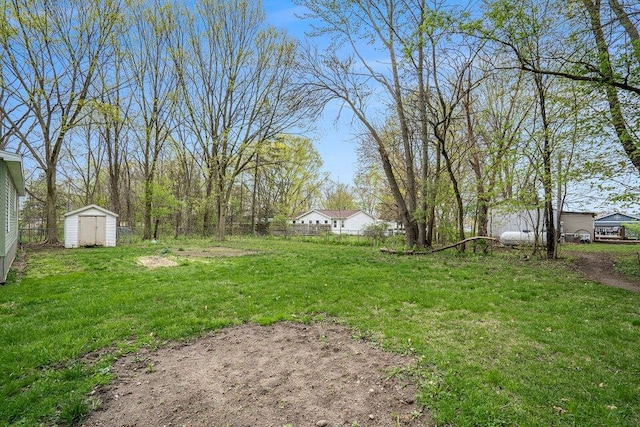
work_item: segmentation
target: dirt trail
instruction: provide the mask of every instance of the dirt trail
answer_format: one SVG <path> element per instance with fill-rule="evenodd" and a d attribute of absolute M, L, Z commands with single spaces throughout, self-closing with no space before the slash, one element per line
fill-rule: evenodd
<path fill-rule="evenodd" d="M 614 267 L 615 259 L 610 255 L 606 253 L 596 253 L 582 252 L 573 254 L 576 258 L 573 264 L 576 270 L 586 278 L 610 286 L 625 289 L 636 292 L 640 292 L 640 283 L 632 281 L 621 275 L 615 272 Z"/>

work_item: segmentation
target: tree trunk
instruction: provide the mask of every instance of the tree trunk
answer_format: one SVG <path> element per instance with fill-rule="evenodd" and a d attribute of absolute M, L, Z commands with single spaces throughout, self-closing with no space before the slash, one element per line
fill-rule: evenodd
<path fill-rule="evenodd" d="M 411 214 L 406 204 L 403 196 L 397 183 L 387 151 L 380 141 L 378 141 L 378 150 L 386 177 L 389 184 L 397 206 L 399 215 L 405 229 L 405 240 L 407 247 L 411 248 L 416 245 L 417 233 L 417 228 L 411 217 Z"/>
<path fill-rule="evenodd" d="M 421 31 L 419 34 L 418 59 L 417 69 L 418 83 L 418 102 L 420 118 L 420 132 L 422 148 L 422 198 L 420 219 L 418 223 L 418 240 L 420 246 L 431 247 L 431 243 L 427 237 L 429 233 L 427 232 L 428 222 L 427 218 L 429 206 L 428 199 L 429 159 L 428 147 L 429 143 L 428 118 L 427 113 L 428 94 L 425 88 L 426 83 L 424 73 L 425 73 L 424 64 L 425 59 L 424 50 L 424 39 Z M 423 1 L 420 5 L 420 10 L 421 22 L 425 22 L 425 6 Z"/>
<path fill-rule="evenodd" d="M 259 154 L 256 154 L 256 160 L 254 174 L 254 182 L 252 195 L 251 212 L 251 229 L 253 234 L 257 233 L 256 232 L 256 210 L 258 190 L 259 169 L 259 165 L 260 159 Z"/>
<path fill-rule="evenodd" d="M 445 161 L 445 163 L 452 186 L 456 200 L 456 212 L 458 232 L 458 236 L 461 241 L 465 239 L 464 224 L 464 205 L 461 194 L 458 181 L 455 175 L 452 162 L 446 150 L 443 138 L 438 138 L 440 142 L 440 150 Z M 464 244 L 458 246 L 459 252 L 464 252 L 465 248 Z"/>
<path fill-rule="evenodd" d="M 405 230 L 408 247 L 418 246 L 422 247 L 424 243 L 418 240 L 418 226 L 413 216 L 416 212 L 417 202 L 417 189 L 413 155 L 409 133 L 408 119 L 406 115 L 403 98 L 398 66 L 394 44 L 395 36 L 393 31 L 389 31 L 388 50 L 390 57 L 390 61 L 393 83 L 393 91 L 391 91 L 394 101 L 402 138 L 403 146 L 405 168 L 404 172 L 406 181 L 406 195 L 403 199 L 407 211 L 403 214 L 403 222 L 405 222 Z M 391 21 L 389 26 L 393 26 L 393 21 Z"/>
<path fill-rule="evenodd" d="M 640 66 L 640 34 L 636 26 L 629 17 L 629 16 L 622 6 L 618 0 L 609 0 L 610 5 L 628 36 L 635 56 L 638 63 L 637 65 Z"/>
<path fill-rule="evenodd" d="M 427 247 L 432 247 L 434 238 L 435 222 L 436 218 L 435 205 L 440 178 L 441 158 L 440 150 L 438 149 L 435 154 L 436 156 L 436 161 L 435 170 L 432 187 L 429 194 L 429 202 L 428 200 L 429 210 L 427 220 L 426 238 L 425 245 Z"/>
<path fill-rule="evenodd" d="M 538 74 L 534 75 L 543 128 L 543 146 L 542 150 L 543 170 L 544 210 L 544 225 L 546 229 L 546 252 L 548 257 L 552 259 L 557 258 L 557 244 L 554 219 L 553 210 L 553 203 L 552 168 L 552 150 L 550 138 L 546 106 L 546 96 L 543 79 L 543 75 Z"/>
<path fill-rule="evenodd" d="M 469 88 L 463 102 L 463 107 L 465 112 L 471 156 L 470 162 L 476 181 L 476 189 L 477 211 L 476 217 L 477 229 L 477 236 L 488 236 L 488 225 L 489 197 L 486 191 L 485 184 L 485 180 L 482 171 L 482 162 L 480 150 L 476 140 L 474 126 L 471 113 L 471 98 L 470 94 L 471 82 L 471 75 L 469 74 L 468 79 Z"/>
<path fill-rule="evenodd" d="M 216 226 L 216 238 L 220 241 L 224 241 L 226 236 L 226 217 L 227 211 L 223 187 L 222 189 L 220 184 L 218 187 L 218 191 L 215 197 L 217 223 Z"/>
<path fill-rule="evenodd" d="M 152 185 L 152 178 L 148 175 L 145 180 L 144 187 L 144 193 L 143 197 L 144 201 L 143 222 L 143 239 L 147 240 L 151 239 L 152 235 L 152 221 L 151 217 L 152 203 L 152 194 L 153 190 Z"/>
<path fill-rule="evenodd" d="M 158 236 L 158 232 L 159 228 L 160 220 L 158 217 L 155 221 L 154 227 L 153 238 L 155 240 L 157 240 Z"/>
<path fill-rule="evenodd" d="M 51 244 L 55 244 L 59 243 L 58 235 L 57 214 L 57 199 L 56 176 L 56 165 L 51 163 L 45 172 L 47 191 L 46 202 L 45 206 L 46 212 L 46 236 L 45 243 Z"/>
<path fill-rule="evenodd" d="M 203 215 L 203 237 L 209 237 L 213 234 L 212 225 L 212 221 L 213 217 L 212 212 L 213 207 L 212 204 L 213 188 L 214 184 L 213 183 L 214 179 L 212 170 L 210 168 L 206 180 L 205 195 L 205 199 Z"/>
<path fill-rule="evenodd" d="M 640 170 L 640 143 L 632 134 L 627 127 L 617 90 L 613 85 L 605 84 L 605 91 L 613 126 L 626 154 L 639 172 Z M 591 25 L 591 29 L 594 35 L 598 52 L 600 72 L 607 81 L 614 81 L 614 72 L 611 63 L 609 50 L 602 26 L 601 20 L 600 9 L 601 1 L 582 0 L 585 6 L 589 15 Z"/>

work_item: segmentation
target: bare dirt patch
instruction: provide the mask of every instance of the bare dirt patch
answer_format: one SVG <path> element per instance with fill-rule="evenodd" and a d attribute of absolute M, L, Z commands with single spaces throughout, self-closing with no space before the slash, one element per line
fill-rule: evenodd
<path fill-rule="evenodd" d="M 596 253 L 582 252 L 574 254 L 576 258 L 573 265 L 576 270 L 586 278 L 610 286 L 625 289 L 636 292 L 640 292 L 640 283 L 632 281 L 628 279 L 614 270 L 615 258 L 609 254 L 605 253 Z"/>
<path fill-rule="evenodd" d="M 142 257 L 139 257 L 137 261 L 140 264 L 151 269 L 155 268 L 166 267 L 174 267 L 178 265 L 176 261 L 165 257 L 157 256 L 146 256 Z"/>
<path fill-rule="evenodd" d="M 106 426 L 329 426 L 432 426 L 429 416 L 415 404 L 416 388 L 414 381 L 408 373 L 415 362 L 412 358 L 388 353 L 374 347 L 370 343 L 353 340 L 348 329 L 334 324 L 320 323 L 309 325 L 289 323 L 280 323 L 267 327 L 248 325 L 227 329 L 189 344 L 128 356 L 118 361 L 115 367 L 116 381 L 107 389 L 96 393 L 103 402 L 102 408 L 92 413 L 83 425 L 87 427 Z"/>

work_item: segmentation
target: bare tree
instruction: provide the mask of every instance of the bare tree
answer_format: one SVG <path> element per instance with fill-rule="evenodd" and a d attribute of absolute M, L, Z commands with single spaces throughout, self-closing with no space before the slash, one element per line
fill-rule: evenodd
<path fill-rule="evenodd" d="M 224 240 L 228 205 L 236 179 L 241 173 L 250 167 L 260 146 L 288 128 L 299 124 L 309 111 L 311 106 L 300 93 L 300 87 L 294 84 L 295 43 L 284 34 L 264 24 L 265 16 L 260 4 L 238 0 L 213 1 L 205 0 L 197 5 L 195 14 L 185 18 L 181 26 L 187 28 L 188 33 L 183 39 L 177 38 L 173 51 L 176 70 L 179 75 L 179 84 L 184 100 L 184 119 L 190 130 L 190 136 L 196 142 L 205 178 L 205 190 L 206 204 L 203 217 L 204 234 L 210 234 L 215 219 L 217 237 Z"/>
<path fill-rule="evenodd" d="M 478 48 L 463 39 L 459 27 L 462 22 L 455 16 L 461 11 L 445 9 L 441 1 L 411 0 L 388 0 L 384 1 L 362 0 L 336 4 L 332 1 L 298 0 L 311 11 L 310 16 L 323 22 L 316 31 L 320 34 L 331 33 L 335 44 L 321 55 L 309 49 L 306 62 L 310 83 L 325 101 L 336 99 L 346 105 L 365 129 L 366 138 L 377 147 L 380 162 L 405 229 L 406 245 L 431 246 L 435 217 L 435 204 L 442 160 L 452 185 L 457 203 L 459 237 L 464 238 L 464 209 L 457 168 L 460 163 L 450 150 L 456 145 L 452 141 L 454 123 L 460 119 L 460 104 L 464 96 L 465 87 L 462 82 Z M 386 56 L 383 62 L 372 58 L 371 45 Z"/>
<path fill-rule="evenodd" d="M 140 3 L 131 9 L 132 31 L 126 49 L 126 59 L 133 104 L 130 111 L 131 123 L 137 147 L 133 155 L 140 167 L 143 181 L 143 201 L 142 205 L 143 231 L 143 239 L 152 238 L 152 219 L 154 183 L 161 153 L 171 137 L 176 123 L 175 117 L 178 100 L 177 80 L 170 54 L 170 37 L 177 30 L 173 7 L 155 1 L 149 4 Z"/>
<path fill-rule="evenodd" d="M 132 99 L 127 78 L 124 48 L 123 44 L 126 37 L 124 29 L 117 29 L 114 33 L 110 42 L 114 51 L 114 61 L 108 66 L 103 67 L 99 70 L 98 95 L 93 107 L 93 113 L 98 123 L 99 138 L 104 147 L 108 180 L 108 185 L 110 209 L 119 215 L 117 220 L 119 224 L 122 220 L 132 225 L 132 213 L 130 207 L 131 190 L 125 188 L 125 175 L 128 171 L 126 167 L 129 151 L 129 142 Z"/>
<path fill-rule="evenodd" d="M 116 22 L 119 18 L 120 4 L 118 0 L 104 0 L 92 2 L 72 0 L 53 2 L 42 0 L 7 0 L 0 7 L 2 14 L 2 30 L 0 34 L 0 60 L 3 71 L 2 88 L 8 100 L 2 104 L 3 127 L 10 123 L 12 134 L 20 139 L 21 144 L 45 174 L 47 192 L 46 197 L 46 211 L 47 243 L 58 242 L 57 227 L 58 214 L 56 209 L 57 197 L 56 181 L 58 164 L 67 133 L 78 124 L 87 109 L 91 86 L 95 79 L 97 71 L 108 59 L 107 42 Z"/>
<path fill-rule="evenodd" d="M 406 93 L 402 85 L 400 61 L 404 54 L 402 41 L 399 36 L 407 22 L 406 9 L 396 0 L 375 1 L 369 0 L 354 1 L 337 5 L 332 0 L 297 0 L 311 10 L 309 17 L 322 21 L 316 32 L 322 34 L 327 33 L 333 36 L 334 44 L 321 55 L 309 48 L 305 55 L 305 70 L 309 79 L 308 84 L 322 101 L 340 100 L 349 109 L 364 128 L 368 138 L 375 144 L 384 173 L 394 198 L 400 217 L 405 229 L 406 242 L 409 247 L 419 244 L 418 229 L 414 216 L 417 206 L 417 186 L 413 150 L 410 137 Z M 382 114 L 375 108 L 374 95 L 385 95 L 384 106 L 390 108 L 396 118 L 400 135 L 401 151 L 405 158 L 403 171 L 395 170 L 383 131 L 378 123 Z M 367 45 L 375 45 L 389 56 L 383 71 L 379 70 L 376 63 L 367 57 Z M 349 50 L 341 59 L 337 46 L 344 46 Z M 415 23 L 409 31 L 417 29 L 419 23 Z M 363 39 L 369 44 L 362 44 Z M 380 93 L 375 92 L 382 88 Z"/>

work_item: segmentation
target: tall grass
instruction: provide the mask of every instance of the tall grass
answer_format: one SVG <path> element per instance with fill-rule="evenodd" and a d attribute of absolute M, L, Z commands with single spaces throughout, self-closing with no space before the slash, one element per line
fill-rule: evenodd
<path fill-rule="evenodd" d="M 439 425 L 478 426 L 501 425 L 528 426 L 551 425 L 640 426 L 640 294 L 594 284 L 575 275 L 559 262 L 524 260 L 518 252 L 491 255 L 442 253 L 419 257 L 389 256 L 369 247 L 274 240 L 243 239 L 225 245 L 256 251 L 250 256 L 194 259 L 181 256 L 186 250 L 217 244 L 210 241 L 179 241 L 156 245 L 142 244 L 125 247 L 28 252 L 27 268 L 22 278 L 13 277 L 0 291 L 0 425 L 75 424 L 97 403 L 88 398 L 90 390 L 112 380 L 111 366 L 117 356 L 144 346 L 157 347 L 170 340 L 190 339 L 214 330 L 246 322 L 265 324 L 286 320 L 309 322 L 324 319 L 344 323 L 392 351 L 413 353 L 420 360 L 414 373 L 420 382 L 419 401 L 430 410 Z M 136 263 L 144 255 L 170 256 L 178 261 L 178 267 L 151 270 Z"/>

